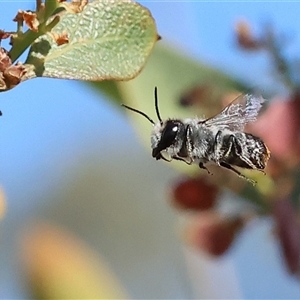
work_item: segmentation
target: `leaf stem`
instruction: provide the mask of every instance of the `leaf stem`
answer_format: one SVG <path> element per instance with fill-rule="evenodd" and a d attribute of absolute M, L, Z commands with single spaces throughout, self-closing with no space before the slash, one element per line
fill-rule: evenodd
<path fill-rule="evenodd" d="M 47 20 L 50 18 L 59 6 L 58 1 L 56 0 L 46 0 L 45 3 L 45 8 L 44 19 Z"/>
<path fill-rule="evenodd" d="M 41 35 L 41 33 L 39 32 L 34 32 L 30 30 L 26 30 L 28 31 L 26 32 L 20 36 L 18 36 L 14 39 L 13 44 L 13 46 L 9 52 L 9 54 L 13 63 L 17 60 L 28 47 L 32 44 L 35 39 Z"/>

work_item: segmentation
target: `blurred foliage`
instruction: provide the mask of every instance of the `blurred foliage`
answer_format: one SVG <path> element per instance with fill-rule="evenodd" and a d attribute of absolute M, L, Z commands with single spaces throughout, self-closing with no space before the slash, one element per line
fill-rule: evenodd
<path fill-rule="evenodd" d="M 23 228 L 23 235 L 21 239 L 21 259 L 26 278 L 33 294 L 36 299 L 125 299 L 127 296 L 125 291 L 100 255 L 87 246 L 84 242 L 66 230 L 57 226 L 42 222 L 36 222 L 29 226 Z"/>

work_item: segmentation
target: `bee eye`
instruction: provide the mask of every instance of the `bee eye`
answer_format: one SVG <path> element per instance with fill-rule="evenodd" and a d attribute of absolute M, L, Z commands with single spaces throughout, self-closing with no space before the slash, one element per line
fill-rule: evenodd
<path fill-rule="evenodd" d="M 161 140 L 164 141 L 164 144 L 167 145 L 166 147 L 170 146 L 174 141 L 177 135 L 179 127 L 178 126 L 175 122 L 175 124 L 170 122 L 171 123 L 167 123 L 162 133 L 162 135 Z"/>

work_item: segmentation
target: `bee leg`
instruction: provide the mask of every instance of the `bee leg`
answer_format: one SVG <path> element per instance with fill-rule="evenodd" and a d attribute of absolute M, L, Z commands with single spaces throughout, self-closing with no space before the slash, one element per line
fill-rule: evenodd
<path fill-rule="evenodd" d="M 171 158 L 170 160 L 166 158 L 160 153 L 159 154 L 156 158 L 156 160 L 162 159 L 163 160 L 167 162 L 171 162 L 172 160 Z"/>
<path fill-rule="evenodd" d="M 208 174 L 212 175 L 213 174 L 209 171 L 207 167 L 206 168 L 203 162 L 200 162 L 199 165 L 200 168 L 206 170 Z"/>
<path fill-rule="evenodd" d="M 250 182 L 254 185 L 256 185 L 257 182 L 245 176 L 237 170 L 230 165 L 224 162 L 220 162 L 219 164 L 220 166 L 228 169 L 232 171 L 238 175 L 240 177 Z"/>

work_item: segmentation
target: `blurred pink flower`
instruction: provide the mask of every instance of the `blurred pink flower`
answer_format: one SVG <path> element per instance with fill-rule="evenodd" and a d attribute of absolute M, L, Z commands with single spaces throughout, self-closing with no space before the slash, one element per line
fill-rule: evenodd
<path fill-rule="evenodd" d="M 240 229 L 241 229 L 244 223 L 242 217 L 238 216 L 230 217 L 225 217 L 216 212 L 211 211 L 207 211 L 198 214 L 198 215 L 191 219 L 191 221 L 188 225 L 185 230 L 185 238 L 187 243 L 193 247 L 211 255 L 215 256 L 219 256 L 225 253 L 231 245 Z"/>
<path fill-rule="evenodd" d="M 191 210 L 206 210 L 211 209 L 214 205 L 219 191 L 218 187 L 210 183 L 204 178 L 189 178 L 181 180 L 173 185 L 172 192 L 171 200 L 171 204 L 180 209 Z"/>
<path fill-rule="evenodd" d="M 299 262 L 300 254 L 300 223 L 298 217 L 296 208 L 294 208 L 289 198 L 284 199 L 275 201 L 273 213 L 276 224 L 276 232 L 278 235 L 282 250 L 284 259 L 287 267 L 290 273 L 294 274 L 299 272 L 299 268 L 300 266 Z"/>

